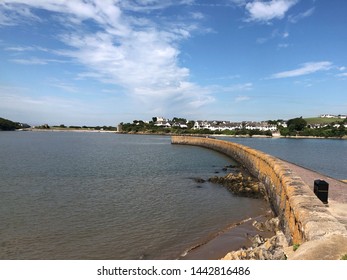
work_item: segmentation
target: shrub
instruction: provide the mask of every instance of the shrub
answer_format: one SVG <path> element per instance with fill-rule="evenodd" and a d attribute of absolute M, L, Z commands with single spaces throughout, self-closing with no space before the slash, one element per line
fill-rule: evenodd
<path fill-rule="evenodd" d="M 300 244 L 293 244 L 293 251 L 295 251 L 299 248 Z"/>

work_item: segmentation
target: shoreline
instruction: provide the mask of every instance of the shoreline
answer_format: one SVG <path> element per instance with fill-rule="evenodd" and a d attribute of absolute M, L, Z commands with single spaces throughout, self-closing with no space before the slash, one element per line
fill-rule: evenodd
<path fill-rule="evenodd" d="M 19 129 L 14 131 L 23 131 L 28 132 L 26 131 L 33 132 L 79 132 L 84 133 L 82 132 L 89 133 L 118 133 L 117 131 L 101 130 L 83 129 L 39 129 L 34 128 L 30 129 Z"/>
<path fill-rule="evenodd" d="M 184 136 L 207 137 L 212 138 L 216 137 L 237 138 L 258 138 L 289 139 L 310 139 L 325 140 L 323 139 L 332 140 L 347 140 L 347 135 L 340 137 L 331 137 L 309 136 L 289 136 L 275 135 L 271 136 L 263 135 L 251 135 L 253 136 L 245 135 L 237 135 L 215 134 L 190 134 L 170 133 L 160 132 L 156 133 L 146 132 L 128 132 L 104 130 L 80 129 L 62 129 L 56 128 L 45 129 L 29 128 L 27 129 L 18 129 L 13 131 L 20 131 L 43 132 L 74 132 L 97 133 L 113 133 L 118 134 L 141 135 L 165 136 Z"/>
<path fill-rule="evenodd" d="M 268 210 L 259 216 L 247 218 L 239 222 L 234 223 L 208 237 L 204 240 L 188 249 L 179 256 L 178 260 L 218 260 L 223 258 L 230 252 L 239 250 L 243 248 L 250 248 L 252 244 L 251 238 L 257 235 L 259 235 L 265 238 L 270 238 L 276 235 L 276 233 L 269 230 L 259 230 L 252 224 L 256 222 L 264 223 L 265 221 L 275 217 L 271 210 Z"/>

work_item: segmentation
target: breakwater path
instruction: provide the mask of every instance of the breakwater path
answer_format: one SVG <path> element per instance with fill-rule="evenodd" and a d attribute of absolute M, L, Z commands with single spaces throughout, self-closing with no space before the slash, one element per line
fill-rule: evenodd
<path fill-rule="evenodd" d="M 341 181 L 319 173 L 314 171 L 297 165 L 286 161 L 283 161 L 285 165 L 286 165 L 294 172 L 313 190 L 314 180 L 319 179 L 326 181 L 329 184 L 328 201 L 327 207 L 329 212 L 335 217 L 342 223 L 344 224 L 347 230 L 347 183 Z"/>
<path fill-rule="evenodd" d="M 333 207 L 329 208 L 319 200 L 313 192 L 311 186 L 313 183 L 314 179 L 325 179 L 319 174 L 311 173 L 303 169 L 294 169 L 290 164 L 262 152 L 243 145 L 232 142 L 200 137 L 172 136 L 172 144 L 194 145 L 203 147 L 223 153 L 237 161 L 247 169 L 250 173 L 261 181 L 265 186 L 268 199 L 275 214 L 279 217 L 281 226 L 289 244 L 300 244 L 300 248 L 289 258 L 294 259 L 329 259 L 333 260 L 340 259 L 347 254 L 347 231 L 344 223 L 338 219 L 341 213 L 337 215 L 333 210 L 340 210 Z M 341 206 L 346 205 L 343 201 L 343 196 L 338 194 L 339 190 L 332 184 L 331 189 L 334 189 L 332 196 L 341 200 L 336 202 Z M 346 192 L 343 188 L 344 185 L 340 185 L 340 191 Z"/>

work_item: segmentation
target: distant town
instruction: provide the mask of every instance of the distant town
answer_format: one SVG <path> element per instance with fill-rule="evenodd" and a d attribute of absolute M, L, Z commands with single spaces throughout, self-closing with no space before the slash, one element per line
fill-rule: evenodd
<path fill-rule="evenodd" d="M 347 133 L 347 115 L 341 115 L 323 114 L 316 118 L 304 118 L 300 117 L 288 120 L 272 120 L 256 122 L 252 121 L 247 121 L 237 122 L 218 120 L 188 120 L 176 117 L 171 120 L 163 117 L 153 117 L 150 121 L 135 120 L 131 123 L 120 123 L 117 128 L 118 132 L 129 133 L 155 133 L 192 134 L 214 134 L 237 135 L 245 135 L 252 136 L 256 135 L 273 136 L 303 136 L 326 137 L 344 137 Z"/>
<path fill-rule="evenodd" d="M 278 136 L 297 136 L 347 138 L 347 115 L 323 114 L 317 117 L 309 118 L 299 117 L 287 120 L 280 119 L 255 122 L 256 121 L 246 121 L 236 122 L 221 120 L 188 120 L 184 118 L 175 117 L 171 120 L 164 117 L 154 117 L 150 120 L 135 120 L 131 123 L 121 123 L 115 126 L 66 126 L 63 124 L 53 126 L 46 124 L 35 126 L 31 126 L 25 123 L 14 122 L 0 117 L 0 130 L 35 130 L 74 131 L 106 131 L 122 133 L 155 134 L 220 134 L 234 136 L 247 136 L 251 137 L 256 135 L 269 137 Z"/>

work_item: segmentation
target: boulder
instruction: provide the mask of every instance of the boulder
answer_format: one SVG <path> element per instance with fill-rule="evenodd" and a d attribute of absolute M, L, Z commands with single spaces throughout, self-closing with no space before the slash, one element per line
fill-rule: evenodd
<path fill-rule="evenodd" d="M 195 177 L 197 178 L 191 178 L 197 183 L 204 183 L 207 181 L 199 177 Z"/>
<path fill-rule="evenodd" d="M 286 239 L 281 231 L 278 231 L 275 236 L 268 239 L 263 238 L 259 235 L 257 235 L 252 238 L 253 246 L 247 249 L 242 249 L 228 253 L 222 260 L 283 260 L 287 258 L 284 252 L 284 248 L 288 246 Z"/>

